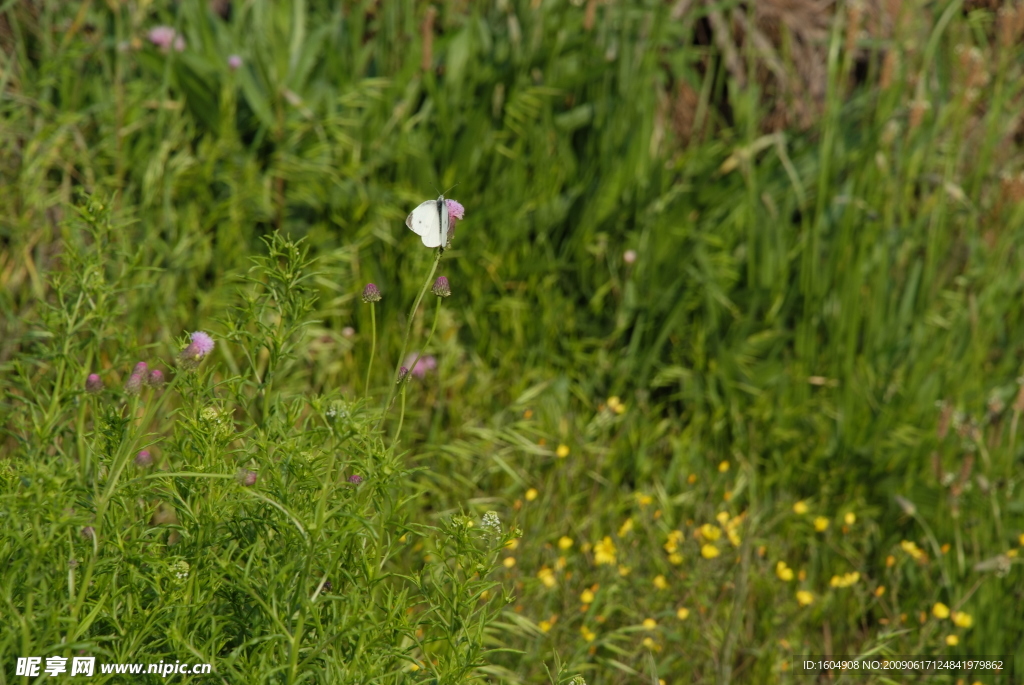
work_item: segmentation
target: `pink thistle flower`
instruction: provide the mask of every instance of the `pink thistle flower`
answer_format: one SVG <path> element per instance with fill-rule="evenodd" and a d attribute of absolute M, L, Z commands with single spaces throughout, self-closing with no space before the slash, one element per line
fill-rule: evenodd
<path fill-rule="evenodd" d="M 363 483 L 363 477 L 357 474 L 352 474 L 354 475 L 349 476 L 348 481 L 349 483 L 357 485 Z"/>
<path fill-rule="evenodd" d="M 162 25 L 153 28 L 149 31 L 148 36 L 149 41 L 165 53 L 172 48 L 178 52 L 184 51 L 186 45 L 184 39 L 171 27 Z"/>
<path fill-rule="evenodd" d="M 437 369 L 437 361 L 435 357 L 431 355 L 423 355 L 417 360 L 417 353 L 412 353 L 406 357 L 405 365 L 409 367 L 415 360 L 415 364 L 411 371 L 413 376 L 421 379 L 425 377 L 428 372 Z"/>
<path fill-rule="evenodd" d="M 148 365 L 144 362 L 139 362 L 136 365 L 125 386 L 125 391 L 130 395 L 135 395 L 139 393 L 146 379 Z"/>
<path fill-rule="evenodd" d="M 181 353 L 179 358 L 182 364 L 186 368 L 193 368 L 198 366 L 199 362 L 213 350 L 215 344 L 213 338 L 203 331 L 198 331 L 191 334 L 191 342 Z"/>
<path fill-rule="evenodd" d="M 449 224 L 446 248 L 450 247 L 453 239 L 457 222 L 463 218 L 465 211 L 463 206 L 457 201 L 453 199 L 446 199 L 445 202 L 449 212 Z"/>
<path fill-rule="evenodd" d="M 255 485 L 259 475 L 254 471 L 243 469 L 238 472 L 237 479 L 242 486 L 251 487 Z"/>
<path fill-rule="evenodd" d="M 153 462 L 153 458 L 151 454 L 148 450 L 142 450 L 138 452 L 138 453 L 134 461 L 135 464 L 140 467 L 146 467 L 150 466 Z"/>
<path fill-rule="evenodd" d="M 148 378 L 148 385 L 154 388 L 162 387 L 164 383 L 164 373 L 158 369 L 154 369 L 150 371 Z"/>
<path fill-rule="evenodd" d="M 451 295 L 450 285 L 448 279 L 444 276 L 440 276 L 435 281 L 432 288 L 432 292 L 437 296 L 443 298 Z"/>
<path fill-rule="evenodd" d="M 98 374 L 92 372 L 87 378 L 85 386 L 88 393 L 95 394 L 102 392 L 104 385 L 102 380 Z"/>
<path fill-rule="evenodd" d="M 381 300 L 381 293 L 375 284 L 370 283 L 365 286 L 362 295 L 363 303 L 373 303 Z"/>
<path fill-rule="evenodd" d="M 235 71 L 241 67 L 242 63 L 242 58 L 238 55 L 230 55 L 227 60 L 227 64 L 232 71 Z"/>

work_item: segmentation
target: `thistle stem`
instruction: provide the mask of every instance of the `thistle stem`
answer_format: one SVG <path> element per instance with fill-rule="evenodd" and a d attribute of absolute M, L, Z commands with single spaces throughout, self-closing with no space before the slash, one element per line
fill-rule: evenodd
<path fill-rule="evenodd" d="M 370 375 L 375 355 L 376 337 L 376 331 L 375 308 L 374 303 L 370 302 L 371 312 L 371 351 L 367 368 L 364 393 L 364 397 L 369 398 L 369 389 Z"/>
<path fill-rule="evenodd" d="M 392 407 L 399 381 L 399 374 L 407 349 L 416 313 L 424 295 L 431 284 L 433 277 L 443 253 L 443 249 L 439 249 L 433 263 L 429 273 L 418 295 L 410 312 L 400 354 L 396 366 L 388 397 L 376 426 L 378 430 Z"/>

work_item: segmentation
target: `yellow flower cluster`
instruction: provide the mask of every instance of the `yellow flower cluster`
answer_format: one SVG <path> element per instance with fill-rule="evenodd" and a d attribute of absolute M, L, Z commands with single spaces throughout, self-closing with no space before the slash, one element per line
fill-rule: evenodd
<path fill-rule="evenodd" d="M 701 549 L 701 554 L 704 558 L 708 559 L 712 559 L 720 555 L 720 551 L 717 547 L 712 544 L 704 544 Z"/>
<path fill-rule="evenodd" d="M 709 542 L 715 542 L 721 535 L 721 530 L 711 524 L 703 524 L 699 530 L 702 537 Z"/>
<path fill-rule="evenodd" d="M 596 565 L 611 565 L 616 563 L 617 556 L 617 551 L 613 542 L 610 536 L 605 536 L 601 542 L 595 543 L 593 548 Z"/>
<path fill-rule="evenodd" d="M 683 562 L 683 558 L 679 551 L 679 546 L 685 536 L 680 530 L 673 530 L 669 532 L 667 540 L 663 547 L 669 556 L 669 561 L 674 565 L 679 565 Z"/>
<path fill-rule="evenodd" d="M 794 572 L 785 562 L 780 560 L 776 566 L 776 574 L 782 581 L 789 582 L 794 578 Z"/>
<path fill-rule="evenodd" d="M 860 577 L 860 573 L 855 571 L 844 574 L 841 576 L 833 576 L 830 581 L 830 586 L 838 588 L 844 588 L 849 587 L 859 581 Z"/>
<path fill-rule="evenodd" d="M 623 414 L 626 410 L 625 405 L 621 403 L 619 396 L 612 396 L 607 399 L 607 405 L 609 409 L 617 414 Z"/>
<path fill-rule="evenodd" d="M 545 566 L 538 571 L 537 576 L 546 587 L 550 588 L 556 586 L 556 580 L 554 572 L 551 568 Z"/>
<path fill-rule="evenodd" d="M 971 615 L 960 611 L 951 611 L 948 606 L 941 602 L 937 602 L 932 609 L 932 614 L 940 620 L 950 618 L 955 625 L 962 628 L 970 628 L 973 624 L 973 619 Z"/>
<path fill-rule="evenodd" d="M 796 593 L 796 598 L 798 602 L 801 606 L 808 606 L 814 601 L 814 597 L 812 593 L 805 590 L 801 590 Z"/>
<path fill-rule="evenodd" d="M 744 517 L 743 514 L 730 518 L 726 512 L 720 512 L 718 519 L 721 524 L 725 527 L 727 538 L 734 547 L 739 547 L 741 542 L 737 529 L 742 522 Z"/>
<path fill-rule="evenodd" d="M 921 561 L 925 559 L 925 553 L 912 541 L 903 540 L 900 544 L 901 548 L 909 555 L 917 561 Z"/>

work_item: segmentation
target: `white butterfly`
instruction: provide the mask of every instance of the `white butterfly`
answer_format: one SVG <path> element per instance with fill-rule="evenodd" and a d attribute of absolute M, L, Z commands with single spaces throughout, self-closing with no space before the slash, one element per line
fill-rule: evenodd
<path fill-rule="evenodd" d="M 438 247 L 444 248 L 448 241 L 450 221 L 449 210 L 443 194 L 436 199 L 423 202 L 409 214 L 406 220 L 406 226 L 420 236 L 424 245 L 431 248 Z"/>

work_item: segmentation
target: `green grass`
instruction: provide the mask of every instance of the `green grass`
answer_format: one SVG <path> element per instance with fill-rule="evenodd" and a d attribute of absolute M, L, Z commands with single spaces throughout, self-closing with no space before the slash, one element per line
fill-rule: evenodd
<path fill-rule="evenodd" d="M 766 127 L 777 89 L 754 77 L 745 86 L 702 36 L 709 7 L 728 15 L 733 5 L 697 4 L 678 21 L 667 3 L 458 2 L 416 3 L 236 2 L 228 22 L 192 0 L 176 3 L 0 3 L 0 385 L 0 683 L 14 682 L 17 656 L 94 656 L 101 662 L 210 662 L 208 682 L 535 682 L 798 683 L 797 655 L 1012 655 L 1023 670 L 1020 556 L 1024 530 L 1018 427 L 1024 401 L 1023 241 L 1020 47 L 1002 37 L 1010 16 L 935 2 L 847 35 L 852 15 L 844 4 L 821 45 L 826 93 L 810 129 Z M 435 272 L 451 280 L 453 296 L 412 307 L 436 258 L 402 222 L 415 205 L 452 185 L 467 214 Z M 393 386 L 404 348 L 435 356 L 437 369 Z M 193 330 L 209 331 L 217 346 L 194 370 L 177 359 Z M 138 360 L 164 371 L 169 383 L 131 395 L 123 389 Z M 187 46 L 161 53 L 145 36 L 157 24 L 175 26 Z M 683 82 L 698 98 L 693 129 L 684 137 L 676 121 Z M 796 37 L 784 29 L 776 44 L 785 74 L 810 69 L 789 56 Z M 748 46 L 737 53 L 747 75 L 765 72 L 765 55 Z M 925 682 L 906 677 L 837 678 L 837 682 Z M 378 284 L 382 302 L 362 303 L 365 283 Z M 1011 683 L 1006 674 L 972 676 L 962 682 Z M 106 389 L 87 394 L 88 374 L 100 373 Z M 134 464 L 141 449 L 154 454 L 153 467 Z M 501 529 L 482 525 L 493 510 Z"/>

